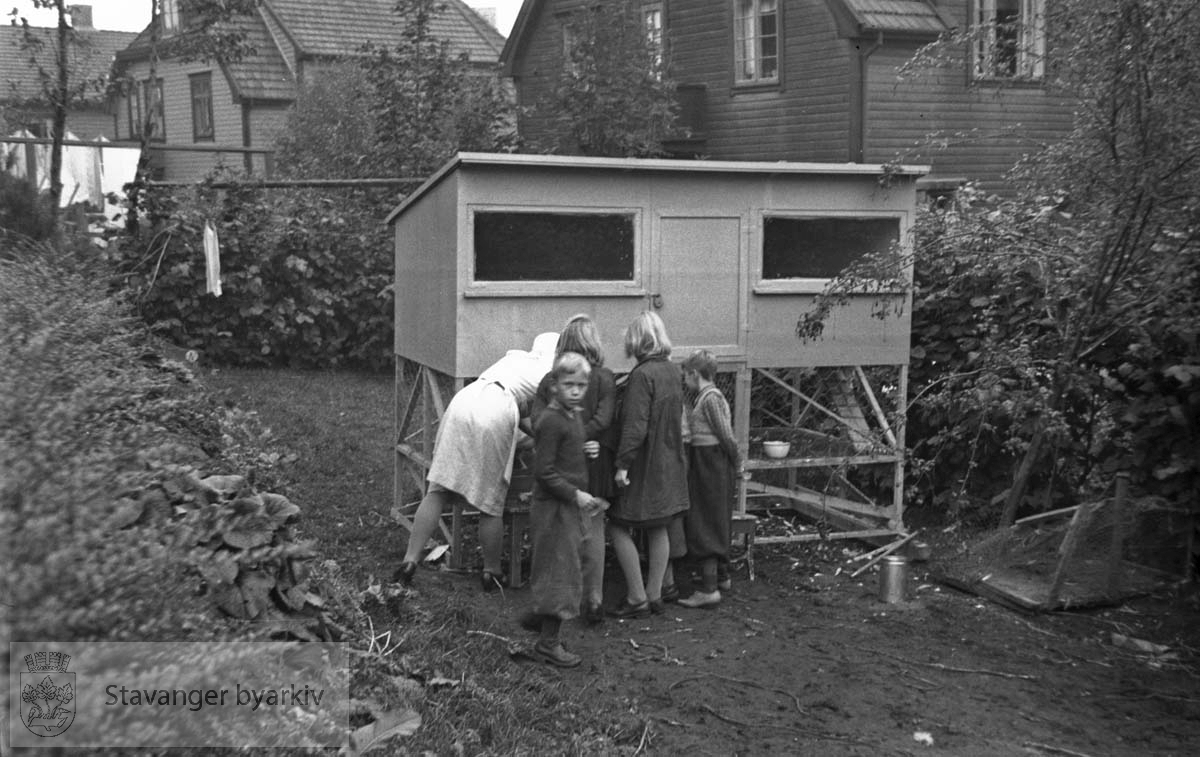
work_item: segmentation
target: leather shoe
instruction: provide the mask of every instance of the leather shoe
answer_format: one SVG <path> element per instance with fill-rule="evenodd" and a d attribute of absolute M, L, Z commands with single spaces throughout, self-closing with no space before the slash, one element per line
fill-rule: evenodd
<path fill-rule="evenodd" d="M 598 604 L 587 604 L 583 609 L 582 616 L 584 621 L 587 626 L 596 626 L 604 623 L 605 614 L 602 605 Z"/>
<path fill-rule="evenodd" d="M 665 603 L 672 603 L 678 601 L 680 597 L 680 593 L 676 584 L 662 586 L 662 592 L 661 601 Z"/>
<path fill-rule="evenodd" d="M 581 657 L 564 649 L 561 643 L 548 644 L 538 641 L 530 651 L 530 656 L 536 660 L 559 667 L 570 668 L 578 666 L 581 662 Z"/>
<path fill-rule="evenodd" d="M 657 600 L 649 600 L 649 607 L 651 615 L 660 615 L 664 613 L 666 609 L 665 604 L 666 600 L 662 599 Z"/>
<path fill-rule="evenodd" d="M 414 578 L 417 568 L 417 563 L 413 562 L 402 562 L 391 578 L 393 583 L 399 583 L 405 586 L 410 586 Z"/>
<path fill-rule="evenodd" d="M 679 600 L 680 606 L 691 608 L 701 608 L 710 609 L 715 607 L 721 603 L 721 595 L 719 589 L 712 592 L 697 591 L 688 597 Z"/>
<path fill-rule="evenodd" d="M 608 614 L 612 617 L 619 619 L 628 619 L 645 618 L 651 614 L 650 602 L 646 601 L 636 604 L 631 604 L 626 597 L 617 607 L 610 610 Z"/>
<path fill-rule="evenodd" d="M 490 571 L 485 570 L 480 573 L 481 588 L 485 592 L 491 592 L 498 588 L 503 588 L 508 586 L 507 581 L 504 575 L 491 573 Z"/>

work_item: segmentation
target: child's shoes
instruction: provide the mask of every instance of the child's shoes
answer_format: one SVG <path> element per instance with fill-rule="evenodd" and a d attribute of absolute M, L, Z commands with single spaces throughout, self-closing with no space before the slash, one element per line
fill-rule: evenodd
<path fill-rule="evenodd" d="M 592 627 L 602 624 L 604 622 L 605 614 L 602 605 L 598 604 L 586 604 L 582 610 L 582 618 L 587 626 Z"/>
<path fill-rule="evenodd" d="M 578 666 L 582 660 L 580 656 L 567 651 L 560 643 L 548 644 L 540 641 L 530 650 L 530 656 L 535 660 L 559 667 L 570 668 Z"/>
<path fill-rule="evenodd" d="M 617 607 L 609 611 L 609 616 L 619 619 L 635 619 L 648 617 L 651 613 L 650 603 L 647 600 L 637 604 L 631 604 L 626 597 Z"/>
<path fill-rule="evenodd" d="M 719 589 L 712 592 L 708 592 L 698 591 L 689 596 L 678 600 L 681 606 L 692 608 L 703 608 L 708 609 L 713 608 L 720 604 L 721 600 L 721 595 Z"/>
<path fill-rule="evenodd" d="M 402 562 L 391 578 L 393 583 L 399 583 L 405 586 L 410 586 L 413 580 L 418 566 L 416 562 Z"/>

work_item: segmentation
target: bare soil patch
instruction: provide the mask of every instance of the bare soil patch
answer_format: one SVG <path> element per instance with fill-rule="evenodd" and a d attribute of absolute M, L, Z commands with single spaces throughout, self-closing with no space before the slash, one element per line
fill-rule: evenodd
<path fill-rule="evenodd" d="M 734 572 L 733 587 L 716 610 L 692 610 L 670 605 L 666 614 L 641 621 L 608 621 L 594 630 L 575 620 L 564 627 L 564 644 L 585 657 L 579 669 L 559 671 L 509 655 L 533 639 L 516 621 L 530 599 L 527 588 L 483 594 L 474 575 L 422 568 L 407 610 L 467 635 L 473 648 L 456 660 L 453 648 L 436 665 L 446 680 L 515 681 L 553 695 L 546 704 L 557 729 L 595 734 L 575 742 L 580 753 L 664 754 L 977 755 L 1191 755 L 1200 741 L 1200 609 L 1196 594 L 1173 589 L 1110 609 L 1037 615 L 1023 614 L 937 584 L 929 577 L 939 558 L 957 549 L 958 534 L 942 534 L 934 547 L 934 561 L 913 566 L 911 602 L 881 604 L 874 571 L 852 579 L 850 557 L 871 547 L 854 541 L 756 548 L 756 579 L 750 582 L 744 566 Z M 390 377 L 221 371 L 206 380 L 229 400 L 255 410 L 298 457 L 290 472 L 288 495 L 305 509 L 309 534 L 363 587 L 392 574 L 407 533 L 391 523 Z M 545 744 L 504 742 L 475 734 L 454 748 L 464 754 L 547 753 Z M 431 724 L 460 686 L 426 689 L 425 709 Z M 1165 654 L 1150 654 L 1113 643 L 1115 634 L 1166 646 Z M 442 717 L 448 732 L 474 733 L 470 713 Z M 610 606 L 621 599 L 621 577 L 610 570 L 605 597 Z M 396 754 L 438 746 L 419 738 L 390 744 Z M 398 623 L 395 614 L 379 607 L 376 628 Z"/>

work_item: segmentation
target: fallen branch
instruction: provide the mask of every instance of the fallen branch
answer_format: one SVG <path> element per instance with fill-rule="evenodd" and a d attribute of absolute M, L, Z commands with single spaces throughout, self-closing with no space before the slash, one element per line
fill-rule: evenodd
<path fill-rule="evenodd" d="M 1039 680 L 1037 676 L 1031 675 L 1010 673 L 985 669 L 963 668 L 950 666 L 940 663 L 934 663 L 910 660 L 877 650 L 866 650 L 906 664 L 926 666 L 948 672 L 989 675 L 1004 678 L 1026 680 Z"/>
<path fill-rule="evenodd" d="M 518 646 L 517 642 L 504 636 L 485 631 L 473 630 L 466 630 L 467 635 L 474 635 L 492 638 L 503 642 L 511 646 Z"/>
<path fill-rule="evenodd" d="M 701 704 L 700 709 L 725 722 L 745 728 L 752 729 L 770 728 L 789 731 L 802 735 L 826 740 L 865 746 L 875 746 L 875 744 L 847 737 L 815 731 L 787 725 L 778 725 L 767 723 L 750 723 L 726 716 L 707 705 Z"/>
<path fill-rule="evenodd" d="M 852 578 L 856 577 L 870 568 L 885 557 L 898 549 L 916 536 L 919 531 L 915 530 L 913 532 L 891 544 L 884 549 L 855 571 L 849 575 Z"/>
<path fill-rule="evenodd" d="M 1022 746 L 1053 754 L 1065 755 L 1068 757 L 1091 757 L 1091 755 L 1060 747 L 1032 742 L 1025 742 Z"/>
<path fill-rule="evenodd" d="M 676 687 L 684 683 L 705 678 L 714 678 L 728 682 L 739 684 L 774 692 L 789 697 L 795 705 L 798 712 L 802 713 L 806 712 L 799 699 L 796 695 L 791 692 L 781 689 L 767 687 L 752 681 L 724 676 L 719 674 L 711 673 L 706 673 L 688 677 L 679 680 L 673 683 L 668 687 L 668 691 L 672 690 Z"/>

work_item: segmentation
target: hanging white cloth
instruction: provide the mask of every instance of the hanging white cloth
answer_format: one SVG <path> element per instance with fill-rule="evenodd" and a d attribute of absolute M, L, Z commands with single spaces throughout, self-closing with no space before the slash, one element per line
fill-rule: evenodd
<path fill-rule="evenodd" d="M 206 268 L 206 292 L 218 297 L 222 295 L 220 275 L 219 243 L 216 229 L 210 221 L 205 221 L 203 240 Z"/>

